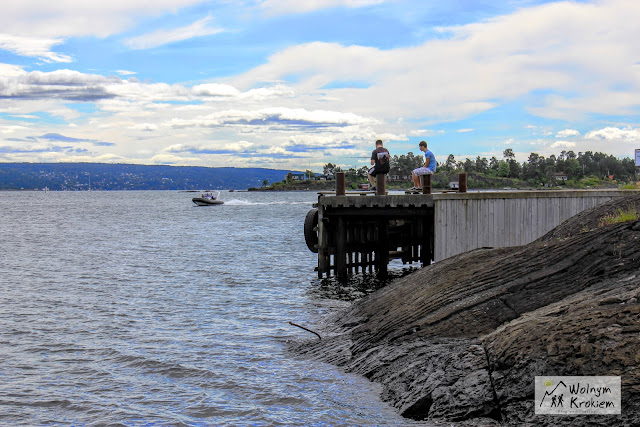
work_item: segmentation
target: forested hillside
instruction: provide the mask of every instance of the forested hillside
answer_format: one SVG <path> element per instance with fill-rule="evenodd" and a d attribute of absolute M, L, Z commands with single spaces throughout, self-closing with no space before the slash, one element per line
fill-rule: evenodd
<path fill-rule="evenodd" d="M 47 187 L 51 190 L 75 191 L 80 190 L 178 190 L 207 189 L 245 189 L 250 187 L 261 186 L 267 182 L 281 181 L 289 171 L 283 170 L 252 168 L 218 168 L 152 165 L 84 163 L 0 163 L 0 190 L 41 189 Z"/>

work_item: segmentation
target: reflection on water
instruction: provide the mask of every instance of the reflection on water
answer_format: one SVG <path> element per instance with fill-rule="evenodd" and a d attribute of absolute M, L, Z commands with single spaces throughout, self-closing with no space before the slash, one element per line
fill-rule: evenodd
<path fill-rule="evenodd" d="M 389 274 L 385 277 L 380 277 L 374 273 L 360 273 L 343 279 L 339 279 L 335 277 L 322 278 L 312 282 L 314 286 L 309 290 L 309 295 L 318 298 L 324 298 L 345 301 L 352 301 L 363 297 L 387 285 L 393 281 L 410 273 L 416 271 L 419 267 L 405 267 L 403 268 L 390 269 Z"/>

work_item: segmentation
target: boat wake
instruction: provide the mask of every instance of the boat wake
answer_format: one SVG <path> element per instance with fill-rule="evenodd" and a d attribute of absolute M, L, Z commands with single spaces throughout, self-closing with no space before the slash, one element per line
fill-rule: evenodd
<path fill-rule="evenodd" d="M 244 200 L 232 199 L 233 200 L 225 201 L 225 205 L 249 206 L 258 205 L 296 205 L 309 204 L 309 201 L 284 201 L 262 202 L 252 202 Z"/>

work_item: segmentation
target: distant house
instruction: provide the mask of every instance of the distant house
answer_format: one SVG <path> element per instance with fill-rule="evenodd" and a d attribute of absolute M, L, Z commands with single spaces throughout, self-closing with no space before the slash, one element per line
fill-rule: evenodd
<path fill-rule="evenodd" d="M 332 180 L 334 179 L 334 175 L 330 174 L 318 174 L 313 178 L 316 180 Z"/>
<path fill-rule="evenodd" d="M 554 180 L 559 181 L 566 181 L 568 180 L 568 176 L 564 173 L 562 172 L 558 172 L 553 175 Z"/>
<path fill-rule="evenodd" d="M 290 181 L 302 181 L 307 179 L 306 174 L 302 172 L 289 172 L 287 176 L 287 180 Z"/>
<path fill-rule="evenodd" d="M 389 174 L 388 176 L 388 180 L 391 182 L 402 182 L 409 181 L 411 180 L 411 176 L 407 175 L 393 175 Z"/>

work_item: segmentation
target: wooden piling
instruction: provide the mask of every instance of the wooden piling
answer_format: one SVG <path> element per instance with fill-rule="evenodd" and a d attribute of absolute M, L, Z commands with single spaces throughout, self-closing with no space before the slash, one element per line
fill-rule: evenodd
<path fill-rule="evenodd" d="M 377 246 L 375 255 L 377 271 L 380 276 L 386 276 L 388 272 L 389 254 L 388 229 L 388 221 L 385 217 L 385 219 L 378 221 L 377 228 L 378 226 Z"/>
<path fill-rule="evenodd" d="M 376 177 L 376 195 L 385 195 L 386 193 L 386 174 L 377 174 Z"/>
<path fill-rule="evenodd" d="M 465 173 L 459 173 L 459 187 L 458 191 L 462 193 L 466 193 L 467 191 L 467 174 Z"/>
<path fill-rule="evenodd" d="M 426 175 L 422 175 L 421 177 L 422 189 L 422 193 L 425 194 L 431 194 L 431 176 L 432 175 L 428 174 Z"/>
<path fill-rule="evenodd" d="M 335 172 L 336 188 L 336 196 L 344 196 L 346 193 L 346 189 L 345 172 L 337 172 L 336 174 Z"/>

